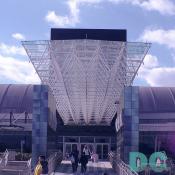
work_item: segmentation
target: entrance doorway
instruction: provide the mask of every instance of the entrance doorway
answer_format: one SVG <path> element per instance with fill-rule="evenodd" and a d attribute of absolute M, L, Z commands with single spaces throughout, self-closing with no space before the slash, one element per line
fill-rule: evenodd
<path fill-rule="evenodd" d="M 108 154 L 110 149 L 111 151 L 111 146 L 114 142 L 115 141 L 111 142 L 111 138 L 109 137 L 95 136 L 97 137 L 89 136 L 64 136 L 63 138 L 58 141 L 62 141 L 63 150 L 63 154 L 65 158 L 68 158 L 68 155 L 72 152 L 74 147 L 76 147 L 79 152 L 79 155 L 81 155 L 83 151 L 85 145 L 87 145 L 88 149 L 89 149 L 90 153 L 94 153 L 99 155 L 98 156 L 100 160 L 104 160 L 108 159 Z M 60 142 L 59 143 L 60 145 Z"/>
<path fill-rule="evenodd" d="M 96 153 L 98 154 L 99 158 L 100 159 L 104 159 L 104 160 L 108 158 L 109 146 L 108 144 L 97 144 L 96 147 Z"/>

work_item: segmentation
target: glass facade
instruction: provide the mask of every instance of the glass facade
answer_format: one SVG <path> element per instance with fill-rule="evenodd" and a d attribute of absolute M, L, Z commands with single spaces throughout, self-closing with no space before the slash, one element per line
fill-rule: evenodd
<path fill-rule="evenodd" d="M 103 137 L 97 136 L 99 137 L 87 136 L 89 137 L 85 136 L 58 136 L 58 141 L 56 144 L 58 149 L 62 150 L 65 157 L 66 158 L 69 153 L 70 155 L 70 153 L 73 149 L 75 147 L 80 151 L 78 152 L 82 153 L 84 146 L 87 145 L 91 152 L 91 153 L 95 153 L 99 154 L 99 158 L 102 159 L 107 159 L 108 154 L 110 150 L 114 150 L 116 147 L 116 138 L 114 137 Z"/>

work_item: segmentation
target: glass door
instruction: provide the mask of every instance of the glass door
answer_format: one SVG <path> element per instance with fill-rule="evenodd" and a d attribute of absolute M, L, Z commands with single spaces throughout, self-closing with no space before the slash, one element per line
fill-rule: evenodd
<path fill-rule="evenodd" d="M 97 144 L 96 148 L 96 152 L 98 155 L 99 159 L 102 159 L 102 153 L 103 155 L 102 150 L 102 144 Z"/>
<path fill-rule="evenodd" d="M 77 148 L 78 150 L 78 144 L 74 143 L 66 143 L 65 146 L 65 157 L 68 158 L 68 157 L 73 150 L 73 149 Z"/>
<path fill-rule="evenodd" d="M 96 153 L 98 154 L 99 158 L 99 159 L 106 160 L 108 157 L 109 145 L 107 144 L 97 144 L 96 149 Z"/>
<path fill-rule="evenodd" d="M 103 153 L 103 158 L 104 160 L 108 159 L 108 154 L 109 148 L 108 144 L 103 144 L 103 149 L 102 147 L 103 151 L 102 149 Z"/>

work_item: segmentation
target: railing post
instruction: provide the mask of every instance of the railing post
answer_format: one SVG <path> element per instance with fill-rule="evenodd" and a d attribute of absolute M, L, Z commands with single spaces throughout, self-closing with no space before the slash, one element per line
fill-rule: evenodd
<path fill-rule="evenodd" d="M 25 125 L 27 122 L 28 116 L 28 112 L 25 112 Z"/>
<path fill-rule="evenodd" d="M 8 162 L 8 158 L 9 154 L 8 150 L 6 148 L 5 154 L 5 158 L 4 156 L 5 162 L 5 166 L 6 166 Z"/>
<path fill-rule="evenodd" d="M 11 110 L 10 115 L 10 124 L 9 122 L 10 126 L 12 126 L 12 122 L 13 112 Z"/>

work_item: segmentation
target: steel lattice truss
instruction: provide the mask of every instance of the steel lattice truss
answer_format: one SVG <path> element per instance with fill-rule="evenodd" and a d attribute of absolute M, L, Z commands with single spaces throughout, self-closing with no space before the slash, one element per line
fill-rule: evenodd
<path fill-rule="evenodd" d="M 121 106 L 120 101 L 121 96 L 124 86 L 130 86 L 150 46 L 148 43 L 138 43 L 111 41 L 107 41 L 83 39 L 84 40 L 62 40 L 40 41 L 24 41 L 22 43 L 43 84 L 49 85 L 50 88 L 56 100 L 57 109 L 65 124 L 73 124 L 82 125 L 86 124 L 93 125 L 109 125 L 111 122 L 117 111 L 119 111 Z"/>

